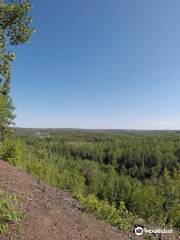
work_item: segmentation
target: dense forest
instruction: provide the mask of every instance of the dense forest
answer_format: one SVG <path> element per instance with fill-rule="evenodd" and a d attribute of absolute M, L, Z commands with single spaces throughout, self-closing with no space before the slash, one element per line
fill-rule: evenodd
<path fill-rule="evenodd" d="M 180 228 L 180 134 L 177 132 L 142 132 L 108 131 L 57 130 L 18 129 L 14 137 L 10 140 L 6 140 L 0 154 L 3 158 L 24 169 L 38 178 L 39 180 L 44 181 L 53 186 L 70 191 L 79 201 L 91 207 L 96 214 L 97 208 L 93 204 L 98 204 L 105 203 L 110 207 L 118 210 L 124 208 L 124 213 L 128 213 L 126 217 L 126 223 L 131 220 L 131 224 L 139 221 L 150 224 L 157 224 L 162 226 Z"/>

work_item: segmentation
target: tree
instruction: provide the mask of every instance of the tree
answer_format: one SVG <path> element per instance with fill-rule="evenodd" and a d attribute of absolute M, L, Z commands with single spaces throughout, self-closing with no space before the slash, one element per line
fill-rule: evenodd
<path fill-rule="evenodd" d="M 165 221 L 164 219 L 165 224 L 169 224 L 170 226 L 174 226 L 178 228 L 180 228 L 180 183 L 180 175 L 179 171 L 175 170 L 175 168 L 171 176 L 170 174 L 169 174 L 167 170 L 166 168 L 162 177 L 162 186 L 164 187 L 161 187 L 162 195 L 164 199 L 163 203 L 163 207 L 165 214 Z"/>
<path fill-rule="evenodd" d="M 8 96 L 4 96 L 0 94 L 0 141 L 1 143 L 4 139 L 5 133 L 7 133 L 7 130 L 9 125 L 13 125 L 14 123 L 13 121 L 15 117 L 14 113 L 13 115 L 14 106 L 13 106 L 11 98 Z"/>
<path fill-rule="evenodd" d="M 11 63 L 15 58 L 15 54 L 8 51 L 9 47 L 12 45 L 16 45 L 27 42 L 29 40 L 33 30 L 30 26 L 32 19 L 30 15 L 31 5 L 29 0 L 0 0 L 0 115 L 1 113 L 0 120 L 0 140 L 3 140 L 7 127 L 11 124 L 14 117 L 13 112 L 14 108 L 12 104 L 12 101 L 9 95 L 10 90 L 11 72 Z"/>

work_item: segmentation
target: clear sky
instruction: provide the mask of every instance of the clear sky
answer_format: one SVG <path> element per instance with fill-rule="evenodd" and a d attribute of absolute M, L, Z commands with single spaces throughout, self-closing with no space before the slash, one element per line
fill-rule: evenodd
<path fill-rule="evenodd" d="M 153 0 L 149 1 L 141 0 L 57 0 L 50 1 L 38 0 L 32 0 L 33 8 L 34 25 L 37 31 L 33 36 L 30 44 L 19 46 L 16 50 L 17 58 L 13 65 L 12 95 L 14 103 L 17 107 L 16 112 L 17 116 L 16 123 L 20 127 L 99 128 L 154 129 L 180 129 L 180 0 Z"/>

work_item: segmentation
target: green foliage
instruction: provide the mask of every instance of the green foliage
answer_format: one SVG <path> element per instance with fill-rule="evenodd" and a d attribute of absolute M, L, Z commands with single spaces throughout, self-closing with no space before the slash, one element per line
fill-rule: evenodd
<path fill-rule="evenodd" d="M 13 0 L 11 1 L 4 1 L 0 3 L 0 85 L 0 93 L 4 95 L 4 96 L 8 96 L 10 87 L 11 73 L 11 63 L 15 58 L 15 54 L 8 51 L 9 45 L 16 45 L 27 42 L 29 40 L 33 30 L 32 30 L 30 26 L 32 19 L 31 15 L 30 17 L 31 5 L 28 0 L 16 1 L 18 0 Z"/>
<path fill-rule="evenodd" d="M 93 133 L 86 133 L 62 132 L 59 136 L 52 133 L 44 134 L 40 132 L 33 131 L 33 135 L 29 134 L 13 140 L 6 140 L 0 150 L 0 155 L 8 161 L 17 166 L 24 169 L 29 173 L 33 175 L 40 180 L 70 192 L 79 196 L 83 196 L 83 199 L 95 215 L 106 220 L 114 225 L 116 220 L 107 220 L 111 210 L 115 209 L 119 211 L 122 201 L 128 211 L 138 218 L 143 218 L 146 223 L 162 225 L 163 226 L 179 228 L 180 221 L 179 216 L 180 183 L 179 160 L 180 138 L 179 134 L 143 135 L 130 135 L 130 136 Z M 97 212 L 97 202 L 112 207 L 106 216 L 106 211 Z M 129 227 L 128 218 L 122 218 Z M 96 154 L 100 148 L 100 155 Z"/>
<path fill-rule="evenodd" d="M 115 206 L 111 205 L 106 201 L 100 201 L 93 195 L 83 196 L 82 194 L 76 193 L 78 194 L 74 194 L 74 196 L 86 209 L 88 211 L 95 214 L 98 218 L 104 220 L 110 224 L 118 228 L 118 229 L 125 230 L 129 229 L 132 225 L 134 220 L 133 214 L 127 211 L 123 202 L 120 203 L 120 205 L 119 209 L 116 209 Z"/>
<path fill-rule="evenodd" d="M 163 197 L 163 206 L 165 214 L 165 224 L 170 226 L 170 227 L 174 226 L 179 229 L 180 229 L 180 177 L 177 171 L 175 169 L 172 175 L 169 175 L 166 169 L 163 176 L 161 186 L 163 186 L 161 190 L 161 193 Z"/>
<path fill-rule="evenodd" d="M 26 153 L 27 153 L 25 149 L 26 149 L 24 144 L 20 140 L 6 139 L 2 144 L 1 142 L 0 153 L 0 157 L 5 160 L 9 162 L 15 166 L 22 166 L 26 157 Z"/>
<path fill-rule="evenodd" d="M 31 21 L 32 23 L 32 18 L 29 13 L 31 10 L 31 5 L 29 1 L 30 0 L 19 0 L 21 1 L 16 0 L 13 0 L 9 1 L 3 1 L 5 2 L 0 4 L 0 26 L 1 28 L 6 30 L 6 43 L 8 43 L 12 45 L 18 45 L 18 44 L 27 42 L 30 38 L 33 31 L 34 30 L 30 28 Z"/>
<path fill-rule="evenodd" d="M 153 185 L 145 184 L 146 185 L 142 185 L 140 188 L 136 189 L 132 195 L 132 207 L 133 211 L 137 213 L 144 219 L 149 223 L 153 223 L 156 222 L 160 224 L 161 226 L 164 222 L 164 213 L 162 204 L 163 200 L 163 199 L 162 195 L 157 191 L 160 189 Z"/>
<path fill-rule="evenodd" d="M 41 181 L 43 181 L 50 185 L 58 187 L 59 177 L 59 172 L 55 165 L 52 163 L 43 161 L 39 161 L 35 159 L 28 161 L 26 165 L 24 165 L 24 169 L 29 173 L 31 174 Z M 21 164 L 20 166 L 22 166 Z"/>
<path fill-rule="evenodd" d="M 14 124 L 13 119 L 14 121 L 15 115 L 13 114 L 14 108 L 14 107 L 11 100 L 12 99 L 7 96 L 4 96 L 0 94 L 0 143 L 3 139 L 4 141 L 4 136 L 8 131 L 7 129 L 9 125 L 13 125 Z"/>
<path fill-rule="evenodd" d="M 0 192 L 0 234 L 5 235 L 3 234 L 7 234 L 8 230 L 10 224 L 18 224 L 22 216 L 16 209 L 15 206 L 16 206 L 18 201 L 17 197 L 13 195 L 5 194 L 4 192 Z"/>
<path fill-rule="evenodd" d="M 64 189 L 70 191 L 71 193 L 78 192 L 84 193 L 85 191 L 85 187 L 84 180 L 83 176 L 80 175 L 78 171 L 74 170 L 70 171 L 65 169 L 59 174 L 58 185 L 61 189 Z"/>

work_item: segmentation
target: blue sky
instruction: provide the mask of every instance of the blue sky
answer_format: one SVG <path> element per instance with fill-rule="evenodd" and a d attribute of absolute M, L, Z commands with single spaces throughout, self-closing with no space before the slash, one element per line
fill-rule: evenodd
<path fill-rule="evenodd" d="M 79 0 L 55 0 L 51 1 L 33 0 L 33 15 L 36 31 L 29 44 L 19 46 L 16 50 L 17 58 L 13 65 L 13 76 L 11 93 L 15 104 L 17 117 L 16 122 L 17 126 L 24 127 L 110 128 L 143 129 L 180 129 L 180 4 L 180 0 L 153 0 L 149 1 L 139 0 L 93 0 L 89 1 Z"/>

